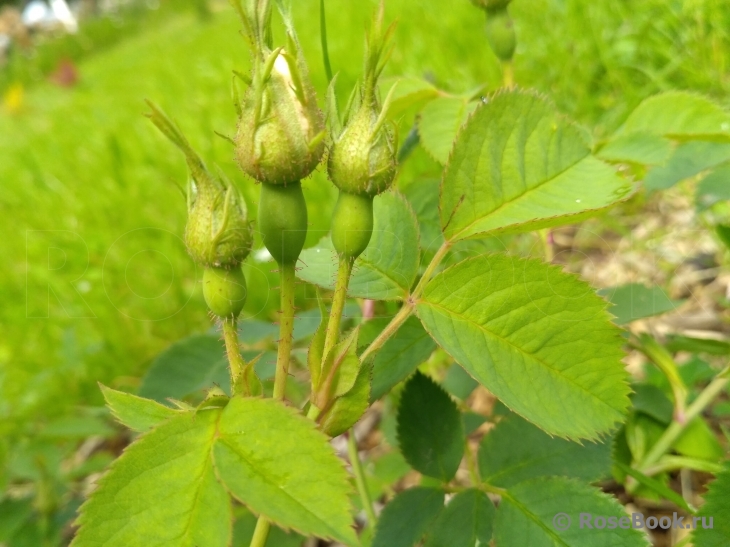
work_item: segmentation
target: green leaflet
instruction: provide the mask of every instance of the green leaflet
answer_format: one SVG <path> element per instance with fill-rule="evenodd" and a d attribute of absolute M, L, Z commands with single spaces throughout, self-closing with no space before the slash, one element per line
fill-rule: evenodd
<path fill-rule="evenodd" d="M 651 384 L 639 383 L 632 386 L 634 392 L 631 397 L 632 401 L 632 411 L 643 413 L 660 422 L 667 425 L 671 422 L 673 411 L 673 403 L 661 389 Z"/>
<path fill-rule="evenodd" d="M 627 197 L 632 191 L 631 185 L 619 177 L 612 167 L 590 155 L 590 147 L 583 132 L 557 115 L 550 104 L 536 95 L 520 91 L 499 93 L 476 110 L 458 136 L 443 178 L 440 205 L 441 224 L 446 238 L 453 241 L 484 236 L 491 233 L 522 232 L 576 222 Z"/>
<path fill-rule="evenodd" d="M 460 493 L 453 498 L 437 518 L 427 535 L 424 547 L 473 547 L 477 544 L 487 546 L 492 536 L 493 521 L 496 513 L 494 506 L 486 494 L 476 489 L 470 489 Z"/>
<path fill-rule="evenodd" d="M 713 168 L 730 160 L 730 143 L 720 142 L 690 141 L 679 145 L 666 163 L 650 170 L 644 181 L 644 186 L 649 190 L 661 190 L 669 188 L 681 181 L 697 175 L 706 170 Z"/>
<path fill-rule="evenodd" d="M 182 339 L 172 344 L 157 356 L 143 378 L 138 395 L 161 402 L 169 398 L 181 399 L 195 393 L 202 393 L 205 389 L 217 385 L 228 393 L 230 385 L 228 364 L 223 343 L 219 334 L 195 334 Z M 257 362 L 255 369 L 258 376 L 264 380 L 273 375 L 273 363 L 275 355 L 267 351 Z M 243 351 L 242 355 L 247 362 L 259 356 L 260 351 Z M 295 334 L 297 325 L 295 320 Z"/>
<path fill-rule="evenodd" d="M 469 97 L 446 96 L 437 98 L 425 106 L 421 112 L 418 127 L 421 143 L 428 153 L 443 166 L 447 163 L 457 134 L 462 126 L 469 116 L 477 107 L 477 103 L 469 101 Z"/>
<path fill-rule="evenodd" d="M 374 225 L 372 237 L 366 251 L 356 260 L 349 286 L 348 295 L 352 297 L 385 300 L 403 299 L 407 296 L 415 279 L 419 263 L 418 243 L 419 239 L 417 219 L 406 199 L 396 192 L 387 192 L 374 198 Z M 304 250 L 301 254 L 300 262 L 303 267 L 297 271 L 297 276 L 305 281 L 330 290 L 334 289 L 338 262 L 330 238 L 326 237 L 321 240 L 317 246 Z"/>
<path fill-rule="evenodd" d="M 670 299 L 662 288 L 658 286 L 648 287 L 639 283 L 633 283 L 602 290 L 598 293 L 608 298 L 612 305 L 609 309 L 610 313 L 616 316 L 614 321 L 620 325 L 626 324 L 635 320 L 655 315 L 659 315 L 673 310 L 680 306 L 684 301 Z"/>
<path fill-rule="evenodd" d="M 231 507 L 228 494 L 215 478 L 210 453 L 215 437 L 216 421 L 221 413 L 215 410 L 177 416 L 141 437 L 126 449 L 123 455 L 113 463 L 110 470 L 99 482 L 97 489 L 82 507 L 77 523 L 80 527 L 72 547 L 127 547 L 131 545 L 191 547 L 228 547 L 231 536 Z"/>
<path fill-rule="evenodd" d="M 610 444 L 585 443 L 580 444 L 557 438 L 551 437 L 538 428 L 517 416 L 513 415 L 502 420 L 483 438 L 479 448 L 478 462 L 481 479 L 491 485 L 509 488 L 528 479 L 547 476 L 562 476 L 578 478 L 590 482 L 610 476 L 611 454 Z"/>
<path fill-rule="evenodd" d="M 695 93 L 684 91 L 669 91 L 646 99 L 633 111 L 620 129 L 619 134 L 639 132 L 663 136 L 681 140 L 686 139 L 719 138 L 730 139 L 730 115 L 718 105 L 706 97 Z"/>
<path fill-rule="evenodd" d="M 318 306 L 320 313 L 320 323 L 311 339 L 307 354 L 307 363 L 310 374 L 311 384 L 313 393 L 316 390 L 320 383 L 322 373 L 324 345 L 326 338 L 326 333 L 329 317 L 327 309 L 319 289 L 316 289 Z"/>
<path fill-rule="evenodd" d="M 709 490 L 705 497 L 705 503 L 697 515 L 705 518 L 697 523 L 697 529 L 693 534 L 695 547 L 726 547 L 730 542 L 730 505 L 728 501 L 730 497 L 730 462 L 725 462 L 724 469 L 709 486 Z M 709 530 L 710 518 L 714 519 L 712 523 L 713 528 Z"/>
<path fill-rule="evenodd" d="M 443 244 L 444 238 L 440 227 L 438 203 L 439 203 L 440 183 L 438 179 L 417 180 L 407 186 L 403 190 L 417 217 L 420 230 L 420 248 L 426 252 L 434 252 Z"/>
<path fill-rule="evenodd" d="M 290 528 L 302 534 L 334 539 L 348 545 L 358 544 L 351 525 L 349 496 L 350 488 L 346 471 L 328 443 L 327 437 L 315 429 L 315 424 L 279 402 L 269 399 L 233 398 L 222 412 L 218 428 L 219 437 L 213 449 L 215 466 L 219 478 L 232 494 L 254 512 L 262 514 L 284 529 Z"/>
<path fill-rule="evenodd" d="M 704 178 L 697 187 L 695 200 L 699 207 L 703 209 L 710 207 L 721 201 L 725 201 L 730 200 L 730 162 L 720 166 Z"/>
<path fill-rule="evenodd" d="M 418 366 L 426 361 L 437 347 L 416 317 L 409 317 L 377 353 L 374 360 L 371 398 L 373 402 L 387 393 L 397 384 L 408 377 Z"/>
<path fill-rule="evenodd" d="M 456 405 L 442 388 L 428 377 L 419 372 L 414 375 L 406 384 L 399 403 L 397 422 L 397 431 L 400 448 L 405 458 L 412 467 L 423 474 L 447 482 L 454 477 L 463 456 L 465 439 L 464 428 L 461 416 Z"/>
<path fill-rule="evenodd" d="M 595 488 L 572 479 L 554 477 L 526 481 L 508 490 L 499 507 L 495 521 L 494 534 L 495 544 L 502 547 L 650 547 L 647 539 L 639 530 L 618 528 L 618 520 L 622 517 L 629 519 L 619 502 Z M 615 517 L 617 526 L 609 530 L 610 523 L 606 522 L 604 528 L 580 526 L 580 513 L 588 513 L 606 518 Z"/>
<path fill-rule="evenodd" d="M 443 271 L 429 282 L 416 309 L 419 316 L 432 337 L 475 378 L 513 410 L 551 434 L 569 438 L 595 438 L 611 429 L 617 421 L 621 421 L 629 402 L 620 331 L 609 321 L 605 301 L 593 293 L 590 287 L 576 277 L 536 260 L 525 260 L 503 255 L 488 255 L 465 260 Z"/>
<path fill-rule="evenodd" d="M 443 508 L 444 500 L 444 493 L 438 489 L 422 487 L 414 487 L 401 492 L 386 505 L 377 523 L 372 547 L 413 547 L 421 538 Z"/>
<path fill-rule="evenodd" d="M 472 378 L 462 367 L 457 364 L 453 364 L 448 370 L 446 375 L 442 382 L 444 389 L 455 397 L 462 400 L 466 400 L 477 386 L 479 385 L 477 381 Z"/>
<path fill-rule="evenodd" d="M 361 366 L 360 360 L 357 355 L 357 345 L 360 326 L 358 326 L 349 333 L 346 338 L 340 341 L 324 358 L 318 384 L 313 386 L 312 401 L 322 409 L 334 398 L 344 395 L 352 389 L 357 379 Z"/>
<path fill-rule="evenodd" d="M 662 481 L 648 476 L 633 468 L 619 460 L 614 460 L 614 464 L 620 472 L 637 480 L 641 485 L 654 492 L 660 496 L 672 502 L 689 513 L 694 513 L 693 508 L 689 506 L 682 496 L 672 489 Z"/>
<path fill-rule="evenodd" d="M 331 406 L 320 419 L 321 429 L 324 433 L 332 437 L 340 435 L 357 423 L 369 406 L 370 391 L 372 368 L 369 361 L 362 364 L 353 387 L 345 394 L 337 398 Z"/>
<path fill-rule="evenodd" d="M 338 397 L 346 394 L 353 388 L 359 376 L 361 365 L 357 352 L 358 339 L 359 333 L 359 327 L 356 327 L 349 335 L 334 348 L 333 363 L 337 368 L 333 378 L 332 391 L 334 397 Z"/>
<path fill-rule="evenodd" d="M 700 415 L 687 424 L 686 428 L 674 444 L 672 448 L 680 454 L 688 457 L 717 462 L 721 462 L 725 455 L 725 451 L 715 433 L 703 418 Z"/>
<path fill-rule="evenodd" d="M 440 96 L 443 92 L 439 91 L 433 84 L 421 78 L 405 76 L 396 78 L 386 78 L 382 79 L 382 89 L 389 90 L 394 86 L 395 87 L 388 110 L 388 117 L 391 119 L 396 119 L 402 116 L 406 111 L 415 106 L 423 104 Z"/>
<path fill-rule="evenodd" d="M 0 502 L 0 542 L 6 543 L 12 545 L 11 541 L 16 534 L 22 530 L 24 526 L 33 516 L 33 505 L 31 499 L 21 499 L 17 500 L 7 497 Z"/>
<path fill-rule="evenodd" d="M 81 527 L 72 545 L 76 547 L 109 547 L 135 545 L 194 547 L 226 547 L 230 544 L 232 515 L 229 494 L 219 480 L 241 501 L 279 526 L 326 538 L 334 538 L 349 545 L 357 544 L 354 532 L 350 526 L 349 497 L 350 488 L 346 472 L 329 445 L 325 436 L 316 430 L 314 424 L 291 409 L 272 399 L 234 398 L 222 409 L 180 413 L 137 439 L 112 466 L 81 511 L 78 523 Z"/>
<path fill-rule="evenodd" d="M 643 165 L 661 165 L 669 158 L 672 152 L 672 142 L 664 137 L 646 133 L 632 133 L 612 139 L 601 148 L 596 155 L 601 159 L 609 162 L 626 163 L 633 163 Z"/>
<path fill-rule="evenodd" d="M 152 400 L 143 398 L 130 394 L 114 390 L 105 386 L 100 385 L 103 394 L 108 406 L 118 421 L 133 431 L 145 431 L 172 417 L 180 414 L 180 412 L 160 404 Z"/>
<path fill-rule="evenodd" d="M 196 334 L 177 341 L 157 356 L 143 378 L 139 391 L 139 396 L 162 401 L 169 397 L 182 398 L 192 393 L 209 387 L 218 382 L 223 388 L 228 389 L 229 380 L 228 365 L 223 344 L 219 336 L 212 334 Z"/>

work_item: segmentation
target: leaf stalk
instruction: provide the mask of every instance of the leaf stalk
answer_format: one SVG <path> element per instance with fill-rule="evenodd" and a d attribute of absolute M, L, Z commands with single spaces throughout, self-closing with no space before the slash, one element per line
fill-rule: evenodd
<path fill-rule="evenodd" d="M 645 472 L 659 461 L 671 448 L 693 419 L 701 414 L 725 388 L 730 382 L 730 365 L 723 369 L 712 381 L 688 407 L 684 416 L 684 420 L 681 422 L 675 417 L 672 422 L 652 448 L 638 467 L 640 471 Z"/>
<path fill-rule="evenodd" d="M 357 489 L 365 512 L 368 520 L 367 526 L 374 527 L 377 520 L 374 509 L 371 496 L 366 484 L 364 470 L 360 460 L 357 445 L 357 441 L 353 430 L 348 431 L 348 453 L 353 473 L 355 477 Z"/>

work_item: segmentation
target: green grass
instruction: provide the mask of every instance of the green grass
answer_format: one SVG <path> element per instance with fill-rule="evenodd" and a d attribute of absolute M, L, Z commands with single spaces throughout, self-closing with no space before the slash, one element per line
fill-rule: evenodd
<path fill-rule="evenodd" d="M 187 179 L 183 160 L 142 115 L 145 97 L 157 102 L 176 120 L 208 163 L 219 166 L 242 189 L 254 218 L 257 187 L 236 169 L 230 144 L 214 135 L 214 130 L 231 135 L 236 129 L 230 90 L 231 69 L 246 70 L 248 53 L 233 11 L 224 3 L 215 3 L 213 17 L 205 23 L 186 11 L 79 61 L 80 84 L 67 90 L 42 82 L 27 91 L 23 110 L 16 114 L 0 113 L 0 249 L 6 265 L 0 271 L 0 326 L 0 434 L 23 432 L 25 422 L 70 412 L 76 405 L 101 404 L 96 381 L 132 387 L 153 356 L 175 339 L 210 327 L 198 285 L 201 274 L 187 257 L 180 239 L 185 221 L 185 205 L 179 189 Z M 552 96 L 562 110 L 602 134 L 615 127 L 630 108 L 647 95 L 671 87 L 697 89 L 726 101 L 730 19 L 730 6 L 722 0 L 671 1 L 657 0 L 515 0 L 512 10 L 518 25 L 517 81 Z M 501 71 L 483 36 L 484 15 L 463 0 L 447 5 L 437 1 L 387 0 L 387 17 L 400 19 L 388 74 L 426 76 L 445 89 L 463 91 L 485 81 L 491 90 L 500 87 Z M 376 3 L 328 0 L 328 32 L 333 71 L 340 72 L 339 93 L 345 97 L 360 74 L 364 28 Z M 296 0 L 295 19 L 316 87 L 322 96 L 327 85 L 319 47 L 318 0 Z M 321 170 L 305 183 L 312 224 L 309 245 L 326 233 L 334 192 Z M 247 313 L 270 318 L 276 307 L 272 265 L 249 262 L 250 299 Z M 419 150 L 405 164 L 398 184 L 406 185 L 422 177 L 437 178 L 440 169 Z M 403 135 L 412 124 L 412 114 L 401 121 Z"/>

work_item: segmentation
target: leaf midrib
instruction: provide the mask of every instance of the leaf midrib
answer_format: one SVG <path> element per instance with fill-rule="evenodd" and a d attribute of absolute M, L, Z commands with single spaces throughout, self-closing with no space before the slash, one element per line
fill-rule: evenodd
<path fill-rule="evenodd" d="M 246 455 L 238 450 L 228 442 L 225 435 L 221 435 L 216 441 L 223 444 L 236 454 L 241 457 L 252 470 L 256 471 L 257 475 L 275 489 L 281 492 L 310 515 L 317 521 L 323 524 L 329 532 L 332 539 L 342 540 L 343 539 L 338 532 L 333 530 L 327 522 L 323 520 L 295 497 L 272 479 L 266 473 L 262 473 L 257 467 L 253 465 Z"/>
<path fill-rule="evenodd" d="M 494 209 L 475 219 L 450 237 L 450 241 L 457 241 L 464 232 L 470 230 L 473 226 L 487 218 L 495 215 L 503 208 L 521 199 L 530 193 L 539 189 L 543 186 L 550 183 L 592 155 L 589 150 L 585 155 L 578 160 L 544 181 L 535 186 L 528 188 L 511 200 L 503 202 Z M 524 224 L 541 218 L 535 217 L 522 222 L 513 224 Z M 504 228 L 507 226 L 499 228 L 479 233 L 488 233 L 495 230 Z M 566 216 L 559 214 L 552 217 L 545 218 L 552 218 Z M 582 211 L 579 211 L 571 214 L 577 214 Z"/>
<path fill-rule="evenodd" d="M 531 511 L 523 504 L 513 497 L 509 492 L 504 492 L 503 497 L 510 501 L 513 505 L 529 519 L 538 525 L 543 531 L 547 535 L 555 541 L 559 542 L 560 545 L 564 547 L 572 547 L 567 543 L 552 529 L 542 521 L 540 517 Z"/>
<path fill-rule="evenodd" d="M 562 456 L 572 451 L 574 447 L 567 446 L 560 450 L 553 452 L 546 456 L 538 457 L 533 457 L 519 461 L 516 465 L 508 465 L 497 472 L 486 477 L 482 479 L 496 486 L 500 486 L 497 481 L 501 477 L 507 476 L 511 473 L 539 463 L 551 460 L 557 457 Z M 519 482 L 522 482 L 530 479 L 524 479 Z"/>

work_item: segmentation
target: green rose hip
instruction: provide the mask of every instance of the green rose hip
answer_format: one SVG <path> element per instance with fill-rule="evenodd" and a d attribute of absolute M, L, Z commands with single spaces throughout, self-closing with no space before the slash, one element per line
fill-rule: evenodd
<path fill-rule="evenodd" d="M 297 260 L 306 240 L 308 219 L 306 206 L 300 182 L 292 182 L 285 186 L 263 183 L 260 195 L 258 225 L 264 244 L 274 259 L 281 265 L 294 265 Z"/>
<path fill-rule="evenodd" d="M 245 304 L 247 295 L 247 286 L 245 278 L 240 266 L 229 269 L 221 268 L 205 268 L 203 276 L 203 290 L 204 298 L 210 310 L 221 319 L 238 318 Z"/>
<path fill-rule="evenodd" d="M 335 249 L 339 255 L 348 259 L 354 259 L 365 251 L 372 236 L 373 220 L 373 199 L 368 195 L 350 194 L 344 191 L 340 191 L 332 219 L 331 239 Z"/>
<path fill-rule="evenodd" d="M 488 42 L 498 58 L 502 61 L 507 62 L 512 59 L 516 46 L 516 35 L 513 21 L 506 9 L 498 11 L 487 13 L 486 33 Z"/>

